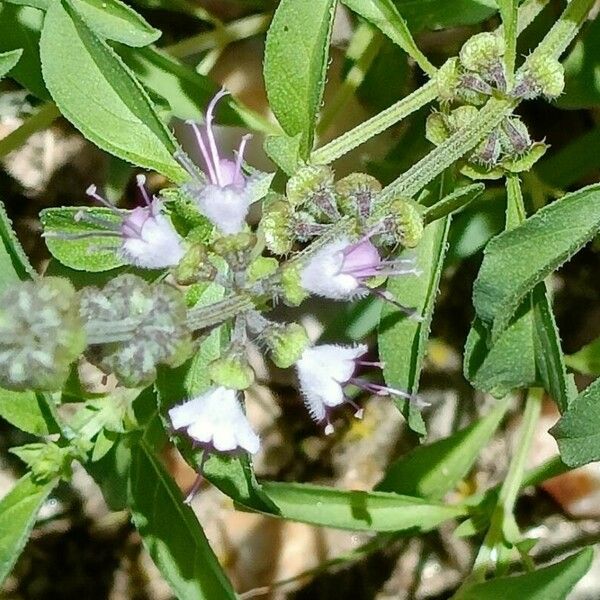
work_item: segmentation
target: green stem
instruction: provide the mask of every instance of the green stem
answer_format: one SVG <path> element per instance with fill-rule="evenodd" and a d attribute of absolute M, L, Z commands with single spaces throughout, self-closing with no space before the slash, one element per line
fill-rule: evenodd
<path fill-rule="evenodd" d="M 434 81 L 430 81 L 410 95 L 402 99 L 383 111 L 313 152 L 311 156 L 311 164 L 329 164 L 365 142 L 399 122 L 414 112 L 435 99 L 437 94 L 437 89 Z"/>
<path fill-rule="evenodd" d="M 513 511 L 518 493 L 522 486 L 525 472 L 525 467 L 535 429 L 541 410 L 543 390 L 536 388 L 530 390 L 527 397 L 519 438 L 515 453 L 512 457 L 506 477 L 500 490 L 496 507 L 492 516 L 490 527 L 475 561 L 473 572 L 473 577 L 468 580 L 484 580 L 487 569 L 492 561 L 492 553 L 505 538 L 504 531 L 514 523 Z"/>
<path fill-rule="evenodd" d="M 60 116 L 60 112 L 57 106 L 53 103 L 46 103 L 35 113 L 26 119 L 18 128 L 0 140 L 0 157 L 4 157 L 9 153 L 23 145 L 31 135 L 47 128 Z"/>
<path fill-rule="evenodd" d="M 259 14 L 233 21 L 222 27 L 217 27 L 211 31 L 198 34 L 166 47 L 165 50 L 174 57 L 181 58 L 200 53 L 218 47 L 224 47 L 231 43 L 252 37 L 263 33 L 268 29 L 272 16 L 271 14 Z"/>
<path fill-rule="evenodd" d="M 255 305 L 252 299 L 249 295 L 241 294 L 237 296 L 232 296 L 216 303 L 195 308 L 189 309 L 188 314 L 187 323 L 191 330 L 199 330 L 204 329 L 218 325 L 249 310 L 255 309 Z"/>
<path fill-rule="evenodd" d="M 424 223 L 428 224 L 451 214 L 467 205 L 480 195 L 485 189 L 484 183 L 476 183 L 471 185 L 459 188 L 433 205 L 425 209 L 422 216 Z"/>

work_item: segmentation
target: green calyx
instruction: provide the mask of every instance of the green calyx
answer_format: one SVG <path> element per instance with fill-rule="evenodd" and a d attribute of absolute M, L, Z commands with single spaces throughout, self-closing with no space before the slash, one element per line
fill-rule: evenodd
<path fill-rule="evenodd" d="M 367 218 L 370 214 L 372 206 L 377 196 L 381 192 L 382 187 L 379 181 L 373 176 L 363 173 L 353 173 L 340 180 L 335 184 L 335 189 L 337 196 L 338 208 L 343 215 L 362 218 Z"/>
<path fill-rule="evenodd" d="M 85 348 L 85 334 L 80 316 L 76 292 L 67 280 L 55 277 L 48 277 L 34 281 L 22 282 L 8 289 L 0 300 L 0 386 L 16 390 L 32 389 L 53 391 L 60 389 L 69 374 L 70 366 Z"/>
<path fill-rule="evenodd" d="M 208 367 L 208 372 L 210 377 L 213 381 L 217 385 L 237 390 L 244 390 L 251 386 L 255 379 L 255 374 L 244 356 L 243 352 L 234 350 L 228 354 L 210 363 Z"/>
<path fill-rule="evenodd" d="M 297 362 L 300 358 L 303 352 L 310 342 L 305 329 L 302 325 L 294 323 L 284 325 L 275 325 L 265 332 L 265 340 L 271 352 L 271 357 L 275 365 L 281 368 L 288 368 Z"/>
<path fill-rule="evenodd" d="M 213 279 L 216 273 L 216 269 L 209 259 L 209 255 L 204 244 L 196 243 L 189 246 L 185 254 L 175 269 L 173 273 L 176 280 L 180 285 L 190 285 L 202 281 L 209 281 Z"/>
<path fill-rule="evenodd" d="M 300 264 L 296 263 L 291 265 L 287 265 L 282 271 L 281 282 L 281 287 L 283 294 L 283 298 L 285 303 L 290 306 L 299 306 L 309 295 L 304 289 L 301 284 Z"/>
<path fill-rule="evenodd" d="M 263 212 L 263 216 L 261 220 L 261 229 L 264 237 L 265 243 L 270 252 L 277 255 L 285 255 L 291 251 L 293 244 L 293 234 L 291 225 L 293 221 L 294 213 L 292 206 L 282 198 L 271 202 L 266 205 Z"/>

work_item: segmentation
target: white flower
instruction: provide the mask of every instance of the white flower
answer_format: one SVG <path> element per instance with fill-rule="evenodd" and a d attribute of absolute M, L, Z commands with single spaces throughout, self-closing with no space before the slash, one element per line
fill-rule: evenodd
<path fill-rule="evenodd" d="M 311 416 L 315 421 L 320 422 L 327 420 L 328 409 L 338 406 L 348 401 L 344 393 L 343 387 L 352 380 L 356 367 L 356 360 L 367 352 L 367 346 L 363 344 L 353 347 L 347 347 L 335 345 L 323 345 L 306 348 L 296 364 L 301 390 L 308 410 Z M 326 433 L 334 431 L 331 424 L 327 422 Z M 360 417 L 362 413 L 359 411 L 356 417 Z"/>
<path fill-rule="evenodd" d="M 428 405 L 411 394 L 357 377 L 355 373 L 359 366 L 383 368 L 383 363 L 365 361 L 361 359 L 367 352 L 368 348 L 363 344 L 351 347 L 327 344 L 306 348 L 296 364 L 299 382 L 304 401 L 311 416 L 316 422 L 326 422 L 325 434 L 333 433 L 333 427 L 329 420 L 329 410 L 346 403 L 356 408 L 355 417 L 362 418 L 363 412 L 354 402 L 345 395 L 344 386 L 351 384 L 367 392 L 380 396 L 398 396 L 416 402 L 419 407 Z"/>
<path fill-rule="evenodd" d="M 201 213 L 205 216 L 224 234 L 234 234 L 242 231 L 252 198 L 247 187 L 238 188 L 232 185 L 221 187 L 217 185 L 207 184 L 196 198 L 197 205 Z"/>
<path fill-rule="evenodd" d="M 253 454 L 258 451 L 260 444 L 259 437 L 252 429 L 243 411 L 235 390 L 223 387 L 217 387 L 210 390 L 205 393 L 169 410 L 169 416 L 174 429 L 185 429 L 188 435 L 198 443 L 208 445 L 219 451 L 227 452 L 241 448 Z"/>

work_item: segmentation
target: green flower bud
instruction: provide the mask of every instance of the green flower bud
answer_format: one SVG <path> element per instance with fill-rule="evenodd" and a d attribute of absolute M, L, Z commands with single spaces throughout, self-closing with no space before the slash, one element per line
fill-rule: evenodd
<path fill-rule="evenodd" d="M 329 166 L 319 165 L 309 165 L 301 168 L 289 180 L 286 187 L 288 201 L 295 207 L 302 206 L 317 218 L 334 221 L 339 218 L 335 194 L 333 170 Z"/>
<path fill-rule="evenodd" d="M 367 174 L 361 173 L 353 173 L 336 182 L 335 189 L 337 196 L 338 207 L 342 214 L 350 216 L 358 216 L 363 219 L 367 218 L 370 215 L 372 206 L 376 197 L 383 188 L 377 179 Z"/>
<path fill-rule="evenodd" d="M 478 73 L 487 81 L 493 82 L 501 89 L 505 89 L 506 83 L 503 64 L 501 58 L 505 51 L 504 39 L 492 33 L 487 32 L 483 32 L 472 37 L 464 44 L 460 52 L 459 58 L 462 65 L 465 69 Z"/>
<path fill-rule="evenodd" d="M 266 245 L 270 252 L 277 255 L 283 255 L 288 253 L 292 250 L 293 242 L 292 223 L 294 214 L 291 205 L 281 199 L 270 203 L 266 205 L 263 214 L 261 221 L 261 227 L 264 237 Z"/>
<path fill-rule="evenodd" d="M 556 98 L 563 92 L 565 84 L 564 75 L 564 69 L 561 63 L 551 56 L 533 55 L 527 60 L 524 73 L 519 78 L 511 94 L 517 98 L 532 99 L 540 95 L 544 95 L 547 99 L 552 99 Z"/>
<path fill-rule="evenodd" d="M 275 258 L 259 256 L 250 264 L 246 272 L 248 281 L 251 282 L 255 282 L 272 274 L 278 269 L 279 263 Z"/>
<path fill-rule="evenodd" d="M 80 293 L 81 315 L 85 320 L 109 330 L 113 328 L 125 328 L 124 341 L 92 345 L 85 354 L 88 360 L 107 373 L 113 372 L 124 385 L 134 387 L 149 384 L 156 376 L 156 365 L 163 364 L 174 367 L 182 363 L 192 354 L 191 334 L 186 325 L 187 310 L 183 293 L 166 283 L 150 284 L 138 276 L 127 274 L 114 278 L 101 290 L 97 288 L 86 288 Z"/>
<path fill-rule="evenodd" d="M 267 344 L 271 352 L 271 357 L 275 365 L 281 368 L 288 368 L 297 362 L 305 348 L 310 344 L 308 336 L 304 327 L 300 324 L 293 323 L 285 325 L 274 325 L 267 330 L 264 335 Z"/>
<path fill-rule="evenodd" d="M 85 347 L 85 334 L 79 312 L 76 292 L 67 279 L 48 277 L 34 281 L 22 282 L 6 290 L 0 299 L 0 385 L 8 389 L 19 390 L 29 389 L 44 390 L 56 390 L 61 388 L 69 373 L 71 363 L 77 359 Z"/>
<path fill-rule="evenodd" d="M 300 272 L 301 266 L 298 261 L 293 264 L 288 265 L 283 269 L 281 282 L 284 302 L 290 306 L 299 306 L 309 295 L 304 289 L 301 284 L 301 276 Z"/>
<path fill-rule="evenodd" d="M 213 249 L 216 254 L 224 258 L 227 263 L 235 270 L 240 270 L 246 265 L 252 249 L 256 244 L 256 234 L 248 232 L 241 233 L 225 236 L 218 239 L 213 243 Z"/>
<path fill-rule="evenodd" d="M 54 443 L 50 442 L 46 443 L 33 443 L 10 449 L 10 452 L 19 457 L 31 470 L 33 481 L 41 485 L 59 477 L 67 481 L 71 476 L 71 463 L 73 459 L 73 454 L 70 447 L 60 447 Z"/>
<path fill-rule="evenodd" d="M 502 148 L 505 153 L 512 157 L 520 156 L 530 149 L 532 142 L 527 126 L 517 117 L 508 117 L 502 123 L 499 131 Z"/>
<path fill-rule="evenodd" d="M 177 282 L 181 285 L 190 285 L 197 282 L 213 280 L 216 274 L 216 269 L 210 261 L 206 247 L 202 244 L 196 243 L 189 246 L 184 256 L 174 270 L 174 275 Z"/>
<path fill-rule="evenodd" d="M 245 357 L 241 351 L 232 351 L 231 353 L 213 361 L 208 366 L 208 372 L 210 377 L 217 385 L 237 390 L 244 390 L 251 386 L 255 378 L 254 372 Z"/>
<path fill-rule="evenodd" d="M 378 223 L 375 219 L 372 224 L 373 227 L 381 227 L 383 233 L 377 236 L 381 244 L 389 246 L 399 244 L 408 248 L 416 247 L 422 238 L 424 226 L 422 217 L 416 204 L 411 199 L 406 199 L 398 198 L 391 203 L 383 220 Z"/>
<path fill-rule="evenodd" d="M 470 125 L 473 120 L 477 118 L 479 110 L 473 106 L 460 106 L 453 110 L 448 117 L 448 123 L 450 128 L 453 133 Z"/>
<path fill-rule="evenodd" d="M 458 58 L 451 58 L 444 63 L 438 70 L 435 75 L 435 81 L 440 102 L 450 102 L 455 100 L 457 96 L 457 91 L 460 85 L 460 70 Z"/>
<path fill-rule="evenodd" d="M 474 163 L 482 165 L 488 168 L 495 166 L 499 160 L 502 148 L 500 138 L 500 134 L 498 130 L 494 130 L 476 147 L 475 151 L 471 154 L 470 159 Z"/>
<path fill-rule="evenodd" d="M 427 118 L 426 123 L 426 139 L 437 146 L 443 143 L 451 134 L 448 122 L 446 116 L 440 112 L 432 112 Z"/>

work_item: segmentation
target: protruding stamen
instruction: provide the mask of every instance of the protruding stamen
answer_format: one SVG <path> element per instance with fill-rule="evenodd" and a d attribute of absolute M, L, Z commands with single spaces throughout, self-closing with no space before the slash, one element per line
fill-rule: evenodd
<path fill-rule="evenodd" d="M 393 297 L 391 293 L 386 290 L 382 290 L 374 288 L 370 288 L 367 286 L 361 286 L 361 288 L 378 297 L 392 304 L 402 312 L 412 319 L 419 322 L 423 321 L 423 317 L 417 313 L 416 309 L 411 307 L 406 306 L 400 303 Z"/>
<path fill-rule="evenodd" d="M 348 398 L 346 398 L 346 402 L 352 406 L 355 410 L 354 416 L 359 420 L 363 418 L 364 414 L 364 409 L 355 403 L 352 399 Z"/>
<path fill-rule="evenodd" d="M 246 146 L 248 141 L 252 138 L 252 134 L 247 134 L 242 136 L 236 159 L 234 181 L 239 176 L 237 175 L 242 175 L 241 167 Z"/>
<path fill-rule="evenodd" d="M 383 361 L 365 361 L 356 359 L 355 362 L 358 365 L 365 366 L 369 366 L 381 369 L 385 369 L 385 362 Z"/>
<path fill-rule="evenodd" d="M 207 149 L 199 127 L 194 121 L 189 120 L 185 122 L 191 126 L 196 138 L 199 147 L 208 172 L 208 174 L 212 184 L 220 185 L 220 180 L 217 176 L 215 169 L 217 169 L 218 165 L 214 166 L 209 153 Z M 179 160 L 181 160 L 180 156 Z"/>
<path fill-rule="evenodd" d="M 98 194 L 96 185 L 92 184 L 86 189 L 86 194 L 104 206 L 110 209 L 114 212 L 118 214 L 119 212 L 117 208 L 110 202 Z"/>
<path fill-rule="evenodd" d="M 147 206 L 151 206 L 152 203 L 148 193 L 145 186 L 146 182 L 146 176 L 142 174 L 138 174 L 136 177 L 137 186 L 141 194 L 144 201 Z"/>
<path fill-rule="evenodd" d="M 324 433 L 328 436 L 333 434 L 334 432 L 334 428 L 330 421 L 328 420 L 324 429 Z"/>
<path fill-rule="evenodd" d="M 212 157 L 218 185 L 222 187 L 223 183 L 220 167 L 220 159 L 214 135 L 212 128 L 212 124 L 214 116 L 214 110 L 219 100 L 230 93 L 223 88 L 222 88 L 212 99 L 207 108 L 206 116 L 205 120 L 206 124 L 206 132 Z"/>
<path fill-rule="evenodd" d="M 190 505 L 197 494 L 203 481 L 203 477 L 201 473 L 198 473 L 196 478 L 185 499 L 184 500 L 184 504 Z"/>

